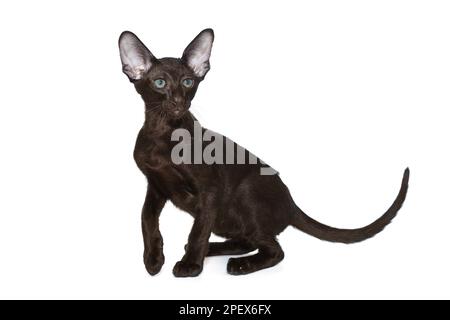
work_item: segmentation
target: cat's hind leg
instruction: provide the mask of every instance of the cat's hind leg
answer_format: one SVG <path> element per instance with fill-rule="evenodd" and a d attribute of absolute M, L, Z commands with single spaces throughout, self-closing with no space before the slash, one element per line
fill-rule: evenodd
<path fill-rule="evenodd" d="M 229 274 L 236 275 L 242 275 L 254 272 L 263 269 L 271 267 L 279 263 L 284 258 L 284 254 L 282 249 L 274 237 L 268 240 L 264 240 L 256 242 L 256 246 L 258 249 L 258 253 L 248 256 L 236 258 L 230 258 L 227 265 L 227 270 Z"/>
<path fill-rule="evenodd" d="M 256 246 L 245 240 L 232 239 L 222 242 L 210 242 L 209 244 L 207 256 L 233 255 L 240 255 L 248 253 L 256 250 Z"/>

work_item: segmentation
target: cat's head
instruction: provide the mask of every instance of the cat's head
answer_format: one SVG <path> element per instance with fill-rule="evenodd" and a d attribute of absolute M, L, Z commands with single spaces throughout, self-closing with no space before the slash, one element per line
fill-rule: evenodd
<path fill-rule="evenodd" d="M 119 46 L 123 72 L 127 75 L 130 81 L 133 82 L 137 91 L 142 97 L 148 111 L 156 110 L 165 114 L 173 118 L 179 118 L 186 114 L 195 95 L 199 84 L 204 78 L 210 67 L 209 61 L 214 37 L 213 29 L 205 29 L 196 36 L 183 52 L 182 58 L 156 58 L 144 44 L 139 39 L 136 35 L 128 31 L 123 32 L 119 39 Z"/>

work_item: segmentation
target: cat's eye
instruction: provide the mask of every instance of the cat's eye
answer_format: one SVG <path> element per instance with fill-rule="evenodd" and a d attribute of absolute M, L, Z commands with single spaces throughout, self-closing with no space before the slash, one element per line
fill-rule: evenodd
<path fill-rule="evenodd" d="M 194 83 L 194 80 L 192 79 L 184 79 L 182 82 L 183 86 L 187 87 L 188 88 L 192 87 Z"/>
<path fill-rule="evenodd" d="M 166 85 L 166 81 L 163 79 L 156 79 L 155 81 L 154 79 L 154 84 L 156 88 L 161 89 L 165 87 Z"/>

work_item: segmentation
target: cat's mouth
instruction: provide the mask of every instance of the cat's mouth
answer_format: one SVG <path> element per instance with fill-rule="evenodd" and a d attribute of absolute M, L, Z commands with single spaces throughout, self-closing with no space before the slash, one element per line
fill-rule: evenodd
<path fill-rule="evenodd" d="M 177 104 L 173 102 L 170 102 L 165 105 L 167 112 L 172 118 L 177 119 L 178 119 L 184 116 L 187 112 L 189 108 L 189 105 L 179 104 Z"/>
<path fill-rule="evenodd" d="M 174 110 L 170 111 L 170 113 L 171 117 L 175 119 L 179 119 L 183 117 L 187 112 L 187 109 L 180 110 L 176 109 L 178 110 Z"/>

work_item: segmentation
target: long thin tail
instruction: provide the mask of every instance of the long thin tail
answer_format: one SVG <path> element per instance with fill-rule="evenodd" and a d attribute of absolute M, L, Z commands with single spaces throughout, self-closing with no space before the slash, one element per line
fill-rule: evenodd
<path fill-rule="evenodd" d="M 294 220 L 292 223 L 293 226 L 306 233 L 322 240 L 334 242 L 349 243 L 353 243 L 362 241 L 372 237 L 383 230 L 386 225 L 388 225 L 400 209 L 406 197 L 408 187 L 409 175 L 409 168 L 406 168 L 404 173 L 400 190 L 394 202 L 385 214 L 372 223 L 364 227 L 356 229 L 340 229 L 331 227 L 323 224 L 313 219 L 304 213 L 301 209 L 297 207 L 298 213 L 294 215 Z"/>

